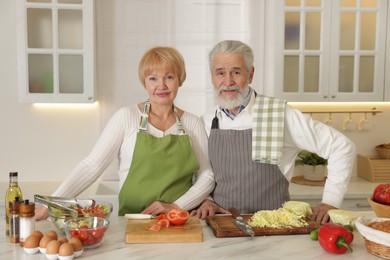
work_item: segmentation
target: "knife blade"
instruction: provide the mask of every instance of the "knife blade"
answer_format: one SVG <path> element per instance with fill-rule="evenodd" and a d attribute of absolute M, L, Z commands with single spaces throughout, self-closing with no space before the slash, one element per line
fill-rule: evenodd
<path fill-rule="evenodd" d="M 229 208 L 228 211 L 232 214 L 235 219 L 232 221 L 239 229 L 243 231 L 247 234 L 253 237 L 254 237 L 255 233 L 253 229 L 243 218 L 240 214 L 240 212 L 235 208 Z"/>

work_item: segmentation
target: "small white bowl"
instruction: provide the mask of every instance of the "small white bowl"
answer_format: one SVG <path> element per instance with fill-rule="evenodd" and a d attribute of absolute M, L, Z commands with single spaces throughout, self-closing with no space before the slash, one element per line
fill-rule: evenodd
<path fill-rule="evenodd" d="M 74 254 L 73 254 L 69 256 L 58 256 L 59 260 L 72 260 L 74 258 Z"/>
<path fill-rule="evenodd" d="M 54 260 L 58 259 L 58 254 L 46 254 L 46 257 L 50 260 Z"/>
<path fill-rule="evenodd" d="M 75 259 L 76 258 L 81 256 L 83 252 L 83 249 L 82 249 L 78 251 L 75 251 L 74 254 Z"/>
<path fill-rule="evenodd" d="M 37 253 L 39 251 L 38 247 L 36 248 L 24 248 L 24 252 L 28 254 L 32 254 L 30 255 Z"/>

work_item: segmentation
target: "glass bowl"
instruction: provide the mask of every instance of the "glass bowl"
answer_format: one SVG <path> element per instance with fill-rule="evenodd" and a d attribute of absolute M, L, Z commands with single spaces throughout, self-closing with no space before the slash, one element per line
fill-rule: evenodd
<path fill-rule="evenodd" d="M 64 222 L 64 228 L 67 238 L 75 237 L 79 238 L 85 249 L 98 247 L 102 244 L 105 233 L 108 227 L 110 222 L 108 219 L 100 217 L 82 217 L 80 218 L 70 219 Z"/>
<path fill-rule="evenodd" d="M 64 225 L 65 221 L 76 218 L 85 217 L 99 217 L 109 219 L 113 209 L 113 205 L 107 201 L 96 201 L 96 204 L 94 208 L 79 208 L 75 205 L 63 205 L 77 210 L 78 214 L 77 215 L 73 214 L 70 210 L 63 209 L 59 209 L 48 205 L 48 209 L 49 219 L 57 229 L 57 230 L 63 234 L 65 234 Z"/>

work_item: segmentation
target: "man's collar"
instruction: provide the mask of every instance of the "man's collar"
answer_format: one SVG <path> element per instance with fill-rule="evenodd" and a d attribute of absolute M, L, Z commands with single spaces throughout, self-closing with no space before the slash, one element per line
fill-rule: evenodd
<path fill-rule="evenodd" d="M 246 108 L 250 102 L 251 101 L 251 97 L 255 95 L 252 95 L 252 93 L 254 93 L 253 89 L 249 87 L 249 91 L 242 105 L 240 105 L 238 112 L 238 114 Z M 229 112 L 229 110 L 220 107 L 220 108 L 229 118 L 233 119 L 237 116 Z M 253 103 L 252 101 L 251 103 Z"/>

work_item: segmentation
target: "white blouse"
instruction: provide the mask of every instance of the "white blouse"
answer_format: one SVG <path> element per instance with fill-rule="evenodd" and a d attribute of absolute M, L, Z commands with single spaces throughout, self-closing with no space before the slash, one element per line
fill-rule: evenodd
<path fill-rule="evenodd" d="M 98 140 L 89 155 L 80 162 L 75 167 L 59 187 L 52 195 L 57 196 L 75 197 L 95 182 L 115 157 L 118 156 L 119 162 L 118 168 L 119 186 L 120 190 L 127 176 L 132 160 L 141 113 L 137 105 L 128 107 L 124 107 L 120 109 L 114 114 L 105 127 Z M 186 133 L 190 138 L 193 150 L 199 163 L 200 169 L 194 176 L 193 186 L 182 196 L 174 202 L 183 209 L 189 210 L 197 206 L 210 194 L 214 187 L 214 179 L 208 157 L 207 137 L 204 125 L 201 119 L 191 113 L 185 112 L 180 119 Z M 148 132 L 155 137 L 160 137 L 170 134 L 178 134 L 178 129 L 176 124 L 164 132 L 154 127 L 149 123 L 148 128 Z"/>

